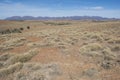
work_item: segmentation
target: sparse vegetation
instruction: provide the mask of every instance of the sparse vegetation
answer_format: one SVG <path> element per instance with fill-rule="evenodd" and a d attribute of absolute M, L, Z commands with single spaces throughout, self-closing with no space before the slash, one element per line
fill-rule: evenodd
<path fill-rule="evenodd" d="M 16 29 L 7 29 L 0 32 L 1 34 L 5 34 L 16 33 L 23 33 L 20 31 L 21 29 L 20 30 L 15 28 Z"/>
<path fill-rule="evenodd" d="M 16 80 L 20 80 L 26 78 L 24 79 L 33 80 L 48 80 L 52 79 L 56 76 L 60 75 L 61 74 L 60 70 L 56 64 L 44 64 L 44 65 L 37 63 L 27 63 L 23 66 L 23 70 L 26 70 L 26 68 L 28 72 L 27 73 L 23 72 L 18 72 L 18 73 L 13 76 L 15 76 L 14 79 Z"/>
<path fill-rule="evenodd" d="M 90 44 L 84 45 L 84 46 L 79 49 L 81 50 L 79 50 L 81 54 L 94 57 L 98 56 L 98 57 L 102 56 L 100 57 L 106 57 L 112 59 L 114 59 L 116 57 L 114 53 L 113 55 L 111 51 L 109 48 L 106 48 L 101 45 L 97 43 L 92 43 Z"/>
<path fill-rule="evenodd" d="M 12 65 L 8 66 L 10 67 L 0 69 L 0 77 L 4 77 L 9 75 L 10 74 L 15 73 L 13 72 L 18 71 L 22 68 L 23 64 L 19 62 L 17 63 L 16 63 Z"/>
<path fill-rule="evenodd" d="M 15 28 L 16 29 L 11 30 L 12 33 L 21 33 L 21 31 L 20 30 Z"/>
<path fill-rule="evenodd" d="M 0 69 L 4 66 L 4 62 L 1 62 L 0 60 Z"/>
<path fill-rule="evenodd" d="M 6 34 L 4 35 L 0 35 L 0 80 L 70 80 L 97 80 L 95 79 L 102 80 L 119 80 L 120 78 L 119 74 L 120 72 L 119 68 L 120 64 L 120 58 L 119 60 L 120 54 L 120 48 L 119 44 L 120 42 L 119 38 L 120 28 L 120 21 L 103 21 L 105 22 L 99 21 L 100 22 L 92 21 L 78 21 L 68 20 L 62 21 L 58 20 L 54 21 L 47 20 L 49 21 L 6 21 L 0 22 L 0 34 Z M 18 34 L 20 30 L 23 34 Z M 17 33 L 15 34 L 12 33 Z"/>
<path fill-rule="evenodd" d="M 4 44 L 3 42 L 0 46 L 0 52 L 3 52 L 8 51 L 14 48 L 15 47 L 19 47 L 17 46 L 25 45 L 23 44 L 27 41 L 26 40 L 25 38 L 14 38 L 9 40 L 7 40 Z"/>
<path fill-rule="evenodd" d="M 119 44 L 120 44 L 120 38 L 115 38 L 108 40 L 108 43 Z"/>
<path fill-rule="evenodd" d="M 116 66 L 116 63 L 112 61 L 103 61 L 101 65 L 104 69 L 110 69 Z"/>
<path fill-rule="evenodd" d="M 99 71 L 94 68 L 91 68 L 83 72 L 84 77 L 85 76 L 92 77 L 97 76 L 98 72 Z"/>
<path fill-rule="evenodd" d="M 79 50 L 81 54 L 91 56 L 101 56 L 102 54 L 98 51 L 101 51 L 103 48 L 100 44 L 96 43 L 90 43 L 92 44 L 84 45 L 84 46 L 79 49 L 81 50 Z"/>
<path fill-rule="evenodd" d="M 58 22 L 60 23 L 54 22 L 44 22 L 44 24 L 49 25 L 59 25 L 57 26 L 64 25 L 70 25 L 72 23 L 64 22 Z"/>
<path fill-rule="evenodd" d="M 31 50 L 27 53 L 23 54 L 19 54 L 14 56 L 7 60 L 5 64 L 8 65 L 14 64 L 18 62 L 22 62 L 23 63 L 30 60 L 30 59 L 38 53 L 36 49 L 35 50 Z"/>
<path fill-rule="evenodd" d="M 0 61 L 5 61 L 11 57 L 12 55 L 13 54 L 6 53 L 0 56 Z"/>
<path fill-rule="evenodd" d="M 120 51 L 120 46 L 118 45 L 114 45 L 116 46 L 113 46 L 111 50 L 114 51 Z"/>
<path fill-rule="evenodd" d="M 92 40 L 101 41 L 105 40 L 103 38 L 103 34 L 101 34 L 97 32 L 88 32 L 90 33 L 86 33 L 83 35 L 83 39 L 88 40 Z"/>

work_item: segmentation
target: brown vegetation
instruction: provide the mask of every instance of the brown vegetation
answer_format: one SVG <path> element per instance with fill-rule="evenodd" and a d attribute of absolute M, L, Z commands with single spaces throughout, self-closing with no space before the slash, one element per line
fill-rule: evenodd
<path fill-rule="evenodd" d="M 5 34 L 0 34 L 0 80 L 120 80 L 120 75 L 119 77 L 120 69 L 120 34 L 120 21 L 102 21 L 98 22 L 92 21 L 75 21 L 71 20 L 59 21 L 54 21 L 50 20 L 52 21 L 4 21 L 0 22 L 0 32 L 5 31 Z M 19 30 L 23 33 L 20 34 L 16 31 Z M 15 34 L 11 33 L 15 31 Z"/>

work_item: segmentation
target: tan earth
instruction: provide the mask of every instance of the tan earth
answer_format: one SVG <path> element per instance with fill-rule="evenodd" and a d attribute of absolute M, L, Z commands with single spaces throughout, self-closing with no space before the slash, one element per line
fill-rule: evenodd
<path fill-rule="evenodd" d="M 7 28 L 8 29 L 10 30 L 23 28 L 22 33 L 15 33 L 11 32 L 6 34 L 0 34 L 0 80 L 120 80 L 120 21 L 83 21 L 61 20 L 53 21 L 55 20 L 50 20 L 48 21 L 0 21 L 0 32 L 5 32 Z M 27 29 L 27 26 L 31 27 L 29 28 L 31 29 Z"/>

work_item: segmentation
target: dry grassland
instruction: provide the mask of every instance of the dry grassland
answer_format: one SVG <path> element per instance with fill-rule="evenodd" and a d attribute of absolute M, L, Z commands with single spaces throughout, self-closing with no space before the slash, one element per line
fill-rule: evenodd
<path fill-rule="evenodd" d="M 100 22 L 88 21 L 71 21 L 67 20 L 59 21 L 54 21 L 50 20 L 52 21 L 0 21 L 0 80 L 120 80 L 120 75 L 119 77 L 120 71 L 120 21 L 104 21 Z"/>

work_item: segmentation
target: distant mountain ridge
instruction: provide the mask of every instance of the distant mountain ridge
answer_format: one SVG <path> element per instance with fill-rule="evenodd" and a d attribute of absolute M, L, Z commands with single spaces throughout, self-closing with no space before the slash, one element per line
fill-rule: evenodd
<path fill-rule="evenodd" d="M 38 16 L 40 17 L 26 16 L 22 16 L 24 17 L 18 16 L 11 16 L 13 17 L 9 17 L 4 20 L 119 20 L 116 18 L 106 18 L 98 16 L 74 16 L 60 17 L 44 17 Z"/>

